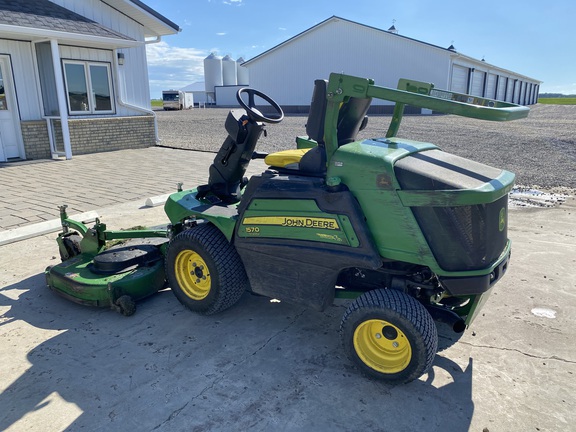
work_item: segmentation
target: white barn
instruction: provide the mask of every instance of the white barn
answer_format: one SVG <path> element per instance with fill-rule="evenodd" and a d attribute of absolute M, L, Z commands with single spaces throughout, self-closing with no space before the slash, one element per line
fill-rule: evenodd
<path fill-rule="evenodd" d="M 193 98 L 195 106 L 201 105 L 205 105 L 207 102 L 207 96 L 205 88 L 205 82 L 195 82 L 184 87 L 180 89 L 180 91 L 193 93 Z"/>
<path fill-rule="evenodd" d="M 150 146 L 156 143 L 156 124 L 154 114 L 151 110 L 145 44 L 159 40 L 162 36 L 175 34 L 180 30 L 178 26 L 138 0 L 0 0 L 0 162 L 29 159 L 41 159 L 78 154 Z"/>
<path fill-rule="evenodd" d="M 307 111 L 309 105 L 314 79 L 327 78 L 332 71 L 374 79 L 377 85 L 396 88 L 399 77 L 433 83 L 438 88 L 527 105 L 536 103 L 540 81 L 459 53 L 452 47 L 444 48 L 398 34 L 393 27 L 386 31 L 335 16 L 324 21 L 259 55 L 243 63 L 250 73 L 250 86 L 270 95 L 289 112 Z M 380 104 L 386 105 L 374 111 L 387 112 L 392 107 L 386 101 L 375 101 L 375 105 Z"/>

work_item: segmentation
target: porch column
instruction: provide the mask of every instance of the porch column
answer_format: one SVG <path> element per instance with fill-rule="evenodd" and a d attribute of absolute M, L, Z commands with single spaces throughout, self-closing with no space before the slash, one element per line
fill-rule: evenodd
<path fill-rule="evenodd" d="M 70 137 L 68 122 L 66 95 L 62 70 L 60 63 L 59 49 L 57 39 L 52 39 L 50 40 L 56 87 L 59 111 L 61 123 L 62 135 L 66 159 L 71 159 L 72 155 Z"/>

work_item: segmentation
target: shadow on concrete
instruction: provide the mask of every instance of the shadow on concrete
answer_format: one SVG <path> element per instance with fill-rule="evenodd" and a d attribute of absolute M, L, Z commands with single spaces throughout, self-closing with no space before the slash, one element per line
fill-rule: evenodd
<path fill-rule="evenodd" d="M 245 295 L 237 306 L 218 315 L 202 317 L 185 310 L 167 289 L 138 304 L 137 314 L 127 318 L 112 311 L 81 306 L 57 297 L 45 287 L 43 273 L 0 289 L 0 336 L 4 338 L 3 349 L 12 350 L 31 365 L 22 372 L 10 377 L 6 388 L 0 395 L 0 431 L 13 426 L 55 430 L 44 419 L 59 418 L 66 430 L 241 430 L 468 430 L 474 409 L 472 398 L 473 360 L 463 367 L 439 354 L 429 375 L 410 384 L 394 386 L 364 378 L 352 365 L 341 349 L 338 330 L 343 308 L 334 306 L 321 313 L 282 303 L 271 303 L 268 298 Z"/>

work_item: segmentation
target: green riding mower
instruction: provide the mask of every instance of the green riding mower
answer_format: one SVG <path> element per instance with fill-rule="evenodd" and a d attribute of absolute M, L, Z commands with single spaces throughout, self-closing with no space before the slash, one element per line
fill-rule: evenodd
<path fill-rule="evenodd" d="M 168 198 L 164 208 L 170 222 L 166 230 L 110 232 L 99 222 L 92 230 L 62 215 L 63 230 L 58 239 L 64 262 L 46 270 L 49 287 L 80 302 L 125 310 L 123 304 L 158 291 L 165 279 L 180 302 L 192 311 L 208 315 L 230 308 L 246 291 L 301 305 L 321 311 L 332 304 L 335 298 L 351 299 L 339 328 L 346 353 L 362 372 L 374 378 L 403 382 L 415 380 L 430 369 L 437 350 L 438 337 L 435 320 L 449 324 L 455 332 L 462 332 L 472 323 L 497 281 L 506 273 L 511 247 L 507 235 L 507 205 L 515 174 L 440 151 L 435 145 L 396 137 L 406 105 L 480 119 L 503 121 L 527 117 L 529 109 L 518 105 L 435 89 L 432 84 L 401 79 L 397 89 L 376 86 L 372 80 L 332 73 L 329 80 L 316 80 L 305 135 L 296 139 L 297 149 L 268 154 L 254 151 L 267 123 L 279 123 L 283 118 L 282 108 L 268 96 L 254 89 L 239 89 L 237 98 L 242 109 L 231 110 L 224 124 L 228 135 L 210 167 L 208 184 L 189 190 L 179 190 Z M 368 110 L 374 98 L 396 102 L 386 137 L 357 140 L 358 132 L 366 126 Z M 154 245 L 124 246 L 104 250 L 107 240 L 120 237 L 165 237 Z M 269 169 L 248 179 L 243 176 L 250 161 L 262 157 Z"/>

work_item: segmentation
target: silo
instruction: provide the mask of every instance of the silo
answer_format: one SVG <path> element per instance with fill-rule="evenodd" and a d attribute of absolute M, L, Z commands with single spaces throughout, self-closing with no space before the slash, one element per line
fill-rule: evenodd
<path fill-rule="evenodd" d="M 222 65 L 222 59 L 218 57 L 212 52 L 209 56 L 204 59 L 204 67 L 205 89 L 207 96 L 212 99 L 213 102 L 215 102 L 215 93 L 214 86 L 223 86 Z"/>
<path fill-rule="evenodd" d="M 249 76 L 248 69 L 245 67 L 240 65 L 246 61 L 241 57 L 237 60 L 237 85 L 248 86 L 249 84 Z"/>
<path fill-rule="evenodd" d="M 236 62 L 227 54 L 222 60 L 222 69 L 223 85 L 228 86 L 235 86 L 237 83 L 237 79 Z"/>

